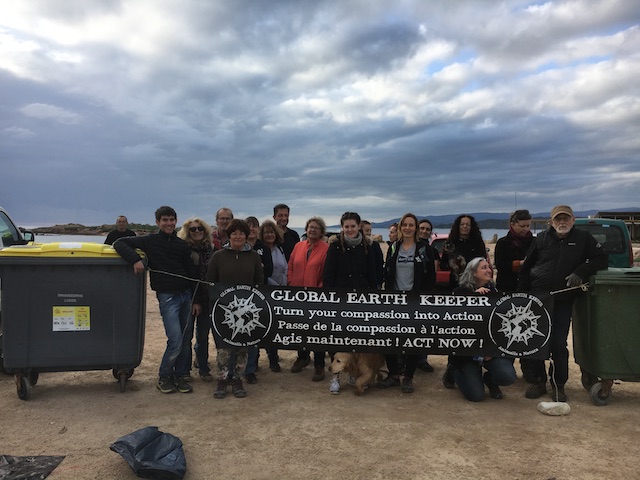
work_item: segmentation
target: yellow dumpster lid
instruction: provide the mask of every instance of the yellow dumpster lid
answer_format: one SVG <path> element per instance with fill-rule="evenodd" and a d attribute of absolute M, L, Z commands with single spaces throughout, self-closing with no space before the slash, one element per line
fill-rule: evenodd
<path fill-rule="evenodd" d="M 11 246 L 0 250 L 0 256 L 23 257 L 95 257 L 120 258 L 119 254 L 115 251 L 111 245 L 85 242 L 55 242 L 57 243 L 37 244 L 38 243 L 20 246 Z"/>

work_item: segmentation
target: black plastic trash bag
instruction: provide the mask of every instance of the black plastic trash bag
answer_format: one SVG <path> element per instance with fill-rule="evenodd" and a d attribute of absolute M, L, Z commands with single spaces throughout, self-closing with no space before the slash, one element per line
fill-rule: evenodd
<path fill-rule="evenodd" d="M 154 426 L 148 426 L 124 436 L 119 439 L 111 445 L 110 449 L 123 457 L 139 477 L 166 480 L 182 479 L 186 472 L 186 460 L 180 439 L 168 433 L 163 433 Z"/>
<path fill-rule="evenodd" d="M 23 457 L 4 455 L 0 455 L 0 480 L 41 480 L 46 478 L 59 464 L 65 457 L 63 456 L 23 456 Z"/>

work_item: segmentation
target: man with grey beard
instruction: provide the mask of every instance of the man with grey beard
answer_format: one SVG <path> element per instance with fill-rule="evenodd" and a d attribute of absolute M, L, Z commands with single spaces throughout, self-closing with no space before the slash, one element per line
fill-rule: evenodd
<path fill-rule="evenodd" d="M 581 285 L 588 281 L 589 277 L 599 270 L 607 268 L 608 255 L 589 232 L 573 228 L 576 219 L 570 206 L 557 204 L 551 211 L 551 224 L 548 230 L 539 234 L 531 245 L 520 271 L 518 283 L 518 292 L 538 291 L 547 293 L 555 291 L 553 302 L 551 339 L 550 350 L 552 362 L 549 369 L 553 401 L 564 402 L 568 400 L 564 390 L 565 383 L 568 379 L 568 365 L 569 355 L 567 347 L 567 339 L 570 327 L 573 303 Z M 538 398 L 547 392 L 546 385 L 547 377 L 544 360 L 535 360 L 522 360 L 530 370 L 536 381 L 530 386 L 525 395 L 532 399 Z"/>

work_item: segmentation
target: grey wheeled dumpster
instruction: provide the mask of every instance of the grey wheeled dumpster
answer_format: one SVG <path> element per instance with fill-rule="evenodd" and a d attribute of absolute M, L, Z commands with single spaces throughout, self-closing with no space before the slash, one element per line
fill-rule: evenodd
<path fill-rule="evenodd" d="M 592 402 L 597 405 L 606 405 L 611 400 L 611 389 L 614 380 L 640 381 L 640 356 L 638 352 L 640 348 L 640 268 L 610 268 L 599 272 L 589 279 L 589 292 L 576 298 L 573 312 L 573 344 L 575 360 L 581 366 L 583 386 L 590 391 Z"/>
<path fill-rule="evenodd" d="M 18 395 L 22 399 L 27 400 L 41 372 L 100 370 L 110 370 L 118 381 L 121 392 L 125 392 L 127 380 L 142 360 L 144 339 L 146 302 L 146 275 L 134 275 L 132 268 L 108 245 L 85 243 L 54 243 L 11 247 L 0 250 L 0 304 L 4 369 L 15 375 Z"/>

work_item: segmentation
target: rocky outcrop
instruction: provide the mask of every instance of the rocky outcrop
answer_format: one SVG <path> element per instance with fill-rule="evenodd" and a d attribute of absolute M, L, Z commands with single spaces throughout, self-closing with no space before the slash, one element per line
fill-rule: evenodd
<path fill-rule="evenodd" d="M 86 226 L 81 224 L 69 223 L 69 224 L 49 226 L 50 227 L 41 227 L 30 229 L 33 233 L 38 234 L 71 235 L 106 235 L 111 231 L 115 229 L 115 225 L 104 224 L 100 226 Z M 156 230 L 157 227 L 149 225 L 131 225 L 128 227 L 138 234 L 145 234 Z"/>

